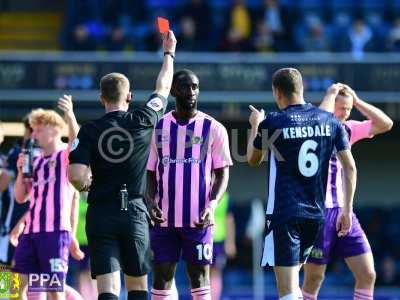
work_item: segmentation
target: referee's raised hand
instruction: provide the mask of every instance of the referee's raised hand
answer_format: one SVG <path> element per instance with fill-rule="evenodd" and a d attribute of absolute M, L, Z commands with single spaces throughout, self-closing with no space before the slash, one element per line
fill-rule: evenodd
<path fill-rule="evenodd" d="M 177 41 L 174 34 L 172 30 L 170 30 L 166 33 L 162 34 L 163 46 L 164 51 L 167 52 L 175 53 L 176 45 Z"/>
<path fill-rule="evenodd" d="M 250 108 L 251 112 L 249 119 L 249 123 L 250 123 L 252 127 L 258 127 L 259 123 L 264 120 L 265 116 L 265 113 L 263 109 L 259 110 L 256 109 L 253 105 L 249 105 L 249 110 Z"/>

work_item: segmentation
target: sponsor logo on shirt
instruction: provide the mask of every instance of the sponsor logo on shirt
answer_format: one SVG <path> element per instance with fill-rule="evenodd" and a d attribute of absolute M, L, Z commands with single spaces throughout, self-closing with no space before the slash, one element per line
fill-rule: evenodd
<path fill-rule="evenodd" d="M 192 144 L 193 145 L 198 144 L 202 144 L 203 142 L 203 137 L 201 136 L 193 136 L 191 140 Z"/>
<path fill-rule="evenodd" d="M 163 103 L 161 99 L 157 97 L 149 101 L 146 105 L 155 111 L 156 111 L 156 112 L 161 110 L 163 106 Z"/>
<path fill-rule="evenodd" d="M 193 164 L 199 164 L 201 163 L 201 159 L 189 158 L 181 158 L 173 159 L 168 156 L 164 156 L 161 161 L 163 165 L 174 164 L 184 164 L 188 163 Z"/>

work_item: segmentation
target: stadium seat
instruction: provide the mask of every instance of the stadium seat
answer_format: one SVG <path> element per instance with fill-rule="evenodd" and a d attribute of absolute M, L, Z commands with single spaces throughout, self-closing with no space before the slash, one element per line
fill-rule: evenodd
<path fill-rule="evenodd" d="M 58 43 L 59 34 L 62 24 L 62 14 L 57 12 L 8 12 L 4 13 L 0 13 L 0 49 L 4 50 L 13 49 L 32 50 L 30 49 L 41 50 L 52 50 L 59 49 L 59 41 Z"/>

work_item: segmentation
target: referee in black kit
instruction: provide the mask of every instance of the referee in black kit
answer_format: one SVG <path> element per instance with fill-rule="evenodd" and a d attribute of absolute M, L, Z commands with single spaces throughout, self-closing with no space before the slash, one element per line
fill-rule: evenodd
<path fill-rule="evenodd" d="M 69 179 L 76 188 L 81 191 L 89 189 L 86 229 L 90 254 L 92 277 L 97 279 L 98 300 L 112 300 L 120 298 L 120 269 L 125 273 L 125 282 L 128 292 L 128 300 L 137 299 L 147 299 L 147 274 L 150 270 L 149 221 L 147 210 L 143 199 L 145 184 L 146 164 L 148 157 L 150 143 L 154 126 L 164 114 L 173 78 L 173 65 L 176 43 L 174 32 L 170 31 L 163 36 L 164 61 L 156 83 L 156 89 L 144 106 L 135 110 L 127 111 L 132 98 L 129 81 L 123 74 L 111 73 L 104 76 L 100 82 L 101 95 L 100 100 L 105 107 L 106 113 L 102 118 L 86 123 L 82 126 L 76 139 L 71 147 L 69 173 Z M 90 184 L 90 170 L 92 175 Z"/>

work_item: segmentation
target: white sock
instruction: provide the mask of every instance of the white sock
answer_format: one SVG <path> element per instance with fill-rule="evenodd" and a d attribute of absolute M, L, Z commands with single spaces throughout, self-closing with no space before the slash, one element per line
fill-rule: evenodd
<path fill-rule="evenodd" d="M 279 300 L 296 300 L 303 299 L 303 297 L 299 295 L 298 294 L 296 291 L 295 293 L 291 293 L 286 295 L 283 297 L 279 298 Z"/>

